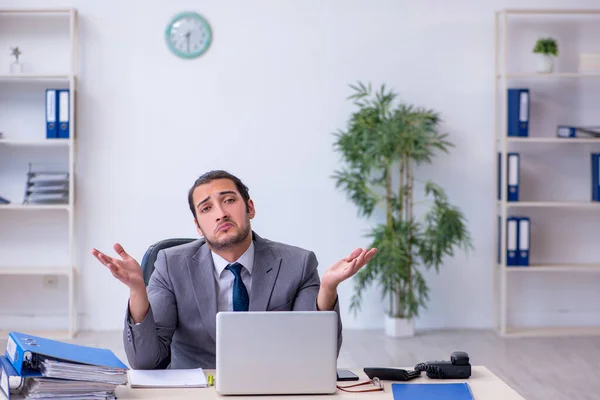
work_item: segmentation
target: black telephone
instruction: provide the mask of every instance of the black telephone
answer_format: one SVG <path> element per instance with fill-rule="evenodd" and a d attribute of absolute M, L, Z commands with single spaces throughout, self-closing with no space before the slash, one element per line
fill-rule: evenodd
<path fill-rule="evenodd" d="M 469 362 L 469 357 L 466 352 L 456 351 L 452 353 L 451 352 L 450 361 L 430 361 L 417 364 L 414 369 L 417 371 L 426 371 L 428 378 L 441 379 L 463 379 L 471 376 L 471 366 Z"/>

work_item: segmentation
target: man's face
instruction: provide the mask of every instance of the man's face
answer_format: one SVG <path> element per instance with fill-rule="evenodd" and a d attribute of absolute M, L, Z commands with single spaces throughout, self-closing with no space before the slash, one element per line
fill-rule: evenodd
<path fill-rule="evenodd" d="M 252 200 L 248 200 L 248 210 L 233 181 L 226 179 L 218 179 L 197 187 L 192 194 L 197 219 L 196 224 L 198 232 L 214 250 L 220 250 L 232 248 L 244 241 L 251 231 L 250 219 L 254 218 L 255 212 Z"/>

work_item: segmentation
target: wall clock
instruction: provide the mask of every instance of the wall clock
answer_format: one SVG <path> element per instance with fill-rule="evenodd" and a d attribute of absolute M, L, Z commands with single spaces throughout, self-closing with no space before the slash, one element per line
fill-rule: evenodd
<path fill-rule="evenodd" d="M 212 32 L 209 24 L 201 15 L 195 12 L 183 12 L 174 16 L 169 22 L 165 30 L 165 40 L 170 51 L 177 56 L 182 58 L 191 59 L 201 56 L 210 46 L 212 39 Z"/>

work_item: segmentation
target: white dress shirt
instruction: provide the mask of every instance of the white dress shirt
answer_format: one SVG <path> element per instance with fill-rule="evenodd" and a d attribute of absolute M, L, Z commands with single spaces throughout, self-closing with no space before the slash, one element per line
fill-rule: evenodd
<path fill-rule="evenodd" d="M 233 287 L 235 278 L 232 272 L 225 269 L 229 264 L 237 262 L 242 265 L 241 274 L 242 280 L 247 289 L 249 295 L 250 295 L 252 280 L 252 273 L 254 262 L 255 250 L 254 241 L 251 241 L 251 244 L 244 254 L 241 255 L 239 259 L 231 263 L 226 260 L 217 254 L 211 251 L 212 258 L 213 258 L 215 278 L 218 284 L 218 293 L 217 312 L 222 311 L 233 311 Z"/>

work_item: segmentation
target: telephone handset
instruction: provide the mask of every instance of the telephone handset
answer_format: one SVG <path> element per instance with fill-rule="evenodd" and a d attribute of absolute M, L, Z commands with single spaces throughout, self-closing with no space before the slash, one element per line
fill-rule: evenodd
<path fill-rule="evenodd" d="M 466 352 L 456 351 L 452 353 L 451 352 L 450 361 L 430 361 L 417 364 L 414 369 L 417 371 L 426 371 L 428 378 L 441 379 L 456 379 L 467 378 L 471 376 L 471 366 L 469 362 L 469 357 Z"/>

